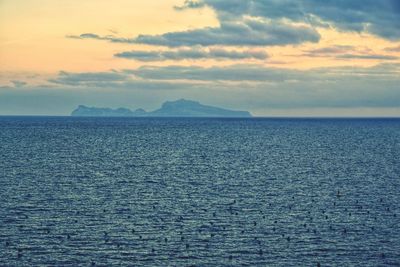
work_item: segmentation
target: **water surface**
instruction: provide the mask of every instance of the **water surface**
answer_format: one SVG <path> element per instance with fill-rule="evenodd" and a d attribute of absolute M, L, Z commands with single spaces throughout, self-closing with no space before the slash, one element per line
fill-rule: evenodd
<path fill-rule="evenodd" d="M 2 266 L 207 266 L 315 266 L 319 263 L 323 266 L 400 266 L 400 120 L 390 119 L 204 119 L 0 117 L 0 261 Z"/>

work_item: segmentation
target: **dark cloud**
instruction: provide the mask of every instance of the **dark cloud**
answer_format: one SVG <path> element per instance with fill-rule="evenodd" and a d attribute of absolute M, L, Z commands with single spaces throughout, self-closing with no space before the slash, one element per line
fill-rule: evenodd
<path fill-rule="evenodd" d="M 378 80 L 399 80 L 400 66 L 398 65 L 383 64 L 373 68 L 352 68 L 348 67 L 334 68 L 318 68 L 304 71 L 300 70 L 279 68 L 265 67 L 258 65 L 235 65 L 223 67 L 215 67 L 181 66 L 168 66 L 162 67 L 148 66 L 144 66 L 134 70 L 128 70 L 124 71 L 146 80 L 185 80 L 208 81 L 227 81 L 240 82 L 244 81 L 261 82 L 284 82 L 291 83 L 301 81 L 311 83 L 323 81 L 337 82 L 340 80 L 345 80 L 358 79 L 358 77 L 363 76 L 369 79 Z"/>
<path fill-rule="evenodd" d="M 147 35 L 143 34 L 132 38 L 122 38 L 112 35 L 102 36 L 92 33 L 86 33 L 78 36 L 72 35 L 67 37 L 79 39 L 94 39 L 120 43 L 138 43 L 152 45 L 173 47 L 198 45 L 205 46 L 221 45 L 242 46 L 264 46 L 298 44 L 306 42 L 317 42 L 321 39 L 319 34 L 313 27 L 334 27 L 344 31 L 365 32 L 377 35 L 381 37 L 393 40 L 400 40 L 400 0 L 328 0 L 324 1 L 318 0 L 246 0 L 208 0 L 198 1 L 186 0 L 182 6 L 174 7 L 179 10 L 194 8 L 200 8 L 206 5 L 214 9 L 219 17 L 220 27 L 209 27 L 200 29 L 165 33 L 160 35 Z"/>
<path fill-rule="evenodd" d="M 175 6 L 174 9 L 179 11 L 187 9 L 194 9 L 203 8 L 205 5 L 205 3 L 201 1 L 185 0 L 184 4 L 181 6 Z"/>
<path fill-rule="evenodd" d="M 301 79 L 305 77 L 303 72 L 284 69 L 271 68 L 267 68 L 257 65 L 234 65 L 236 66 L 218 67 L 211 67 L 209 68 L 193 66 L 186 67 L 184 66 L 173 66 L 159 67 L 145 66 L 129 72 L 143 79 L 162 80 L 188 80 L 211 81 L 282 81 L 290 79 Z"/>
<path fill-rule="evenodd" d="M 295 86 L 301 83 L 307 87 L 319 86 L 322 83 L 328 87 L 346 82 L 350 83 L 355 82 L 364 83 L 365 86 L 369 86 L 373 83 L 395 83 L 397 88 L 400 81 L 400 64 L 381 64 L 374 67 L 367 68 L 355 67 L 317 68 L 309 70 L 300 70 L 269 67 L 264 67 L 260 65 L 236 65 L 223 67 L 169 66 L 160 67 L 156 66 L 146 66 L 130 70 L 90 73 L 78 73 L 60 72 L 56 78 L 49 80 L 52 83 L 60 86 L 96 88 L 133 89 L 163 89 L 161 90 L 181 89 L 192 90 L 201 85 L 212 88 L 220 86 L 233 87 L 246 83 L 245 87 L 250 90 L 255 83 L 260 87 L 268 87 L 274 84 L 277 86 Z"/>
<path fill-rule="evenodd" d="M 342 45 L 333 45 L 335 46 L 323 47 L 319 48 L 305 51 L 307 53 L 303 55 L 314 57 L 323 56 L 329 56 L 338 54 L 342 54 L 350 52 L 355 50 L 355 48 L 354 46 Z"/>
<path fill-rule="evenodd" d="M 166 82 L 168 83 L 167 89 L 178 88 L 184 88 L 188 83 L 191 87 L 194 84 L 209 84 L 223 82 L 245 83 L 250 82 L 261 84 L 275 83 L 276 84 L 283 83 L 294 84 L 298 82 L 314 83 L 327 82 L 337 83 L 346 80 L 350 81 L 357 80 L 362 77 L 363 81 L 367 83 L 372 80 L 381 82 L 400 81 L 400 64 L 394 63 L 386 63 L 367 68 L 357 67 L 336 67 L 316 68 L 308 70 L 302 70 L 267 67 L 259 65 L 237 65 L 214 67 L 186 66 L 143 66 L 136 69 L 130 69 L 119 71 L 84 73 L 73 73 L 61 71 L 56 78 L 48 80 L 53 84 L 68 86 L 100 87 L 137 88 L 156 88 Z"/>
<path fill-rule="evenodd" d="M 369 59 L 376 60 L 395 60 L 399 59 L 399 57 L 387 55 L 373 54 L 344 54 L 342 55 L 336 56 L 336 58 L 343 59 L 364 59 L 371 60 Z"/>
<path fill-rule="evenodd" d="M 106 40 L 110 40 L 106 38 L 108 37 L 102 37 L 96 34 L 92 33 L 83 33 L 85 34 L 75 35 L 68 35 L 65 37 L 72 39 L 91 39 Z"/>
<path fill-rule="evenodd" d="M 277 45 L 298 44 L 306 42 L 319 42 L 320 36 L 317 31 L 310 27 L 304 26 L 298 26 L 280 21 L 272 21 L 253 19 L 248 18 L 238 21 L 221 22 L 221 27 L 211 27 L 200 29 L 168 33 L 160 35 L 139 35 L 134 42 L 145 44 L 174 47 L 199 45 L 206 46 L 218 45 L 237 46 L 268 46 Z"/>
<path fill-rule="evenodd" d="M 209 27 L 201 29 L 167 33 L 160 35 L 140 35 L 135 38 L 121 38 L 113 36 L 101 36 L 91 33 L 82 34 L 78 36 L 68 35 L 67 38 L 82 39 L 89 39 L 106 40 L 111 42 L 124 43 L 133 43 L 172 47 L 187 46 L 211 46 L 215 45 L 238 46 L 270 46 L 277 45 L 300 44 L 306 42 L 317 42 L 321 39 L 319 33 L 311 27 L 295 25 L 281 21 L 273 21 L 257 19 L 246 18 L 236 21 L 222 21 L 220 27 Z"/>
<path fill-rule="evenodd" d="M 335 45 L 337 46 L 332 46 L 319 48 L 305 51 L 306 53 L 302 56 L 315 57 L 333 57 L 337 59 L 353 59 L 386 60 L 396 60 L 400 57 L 390 55 L 378 54 L 374 53 L 369 49 L 358 49 L 357 47 L 351 46 Z"/>
<path fill-rule="evenodd" d="M 224 59 L 236 60 L 247 59 L 251 59 L 264 60 L 268 58 L 268 54 L 266 52 L 262 51 L 246 50 L 248 51 L 231 51 L 220 48 L 214 48 L 206 49 L 193 47 L 195 48 L 164 51 L 130 51 L 118 53 L 114 55 L 115 57 L 138 60 L 139 61 L 153 61 L 176 60 L 180 60 L 189 59 L 193 60 L 200 59 L 215 59 L 219 60 Z"/>
<path fill-rule="evenodd" d="M 278 19 L 285 18 L 290 20 L 315 24 L 317 18 L 334 26 L 343 30 L 372 33 L 388 39 L 400 39 L 400 1 L 396 0 L 382 0 L 378 1 L 374 0 L 328 0 L 324 1 L 316 0 L 284 0 L 280 1 L 272 0 L 251 0 L 247 1 L 235 0 L 204 0 L 204 3 L 214 8 L 222 20 L 231 19 L 240 16 L 246 15 L 264 17 L 274 19 Z"/>
<path fill-rule="evenodd" d="M 131 59 L 139 61 L 157 61 L 168 60 L 161 54 L 164 52 L 160 51 L 124 51 L 126 52 L 122 52 L 114 54 L 114 57 L 129 59 Z"/>
<path fill-rule="evenodd" d="M 127 75 L 115 72 L 104 72 L 82 73 L 73 73 L 61 71 L 57 77 L 57 78 L 49 80 L 50 82 L 58 84 L 75 86 L 73 85 L 83 85 L 81 84 L 91 85 L 95 84 L 97 85 L 115 83 L 120 82 L 127 81 L 128 77 Z"/>
<path fill-rule="evenodd" d="M 158 89 L 163 90 L 167 90 L 178 89 L 186 86 L 184 82 L 163 82 L 138 79 L 132 73 L 126 72 L 118 72 L 114 71 L 106 72 L 74 73 L 61 71 L 56 78 L 49 79 L 50 84 L 54 84 L 60 86 L 89 88 L 126 89 L 133 89 L 156 90 Z"/>
<path fill-rule="evenodd" d="M 102 36 L 92 33 L 83 33 L 85 34 L 75 35 L 68 35 L 65 37 L 72 39 L 81 39 L 79 40 L 87 39 L 91 39 L 108 41 L 116 43 L 135 43 L 135 39 L 123 38 L 117 37 L 113 35 L 110 35 Z"/>

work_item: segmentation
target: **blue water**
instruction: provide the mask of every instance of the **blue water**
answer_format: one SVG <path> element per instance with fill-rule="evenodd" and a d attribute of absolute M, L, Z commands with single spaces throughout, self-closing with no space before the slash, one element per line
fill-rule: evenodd
<path fill-rule="evenodd" d="M 389 266 L 400 266 L 400 120 L 389 119 L 181 119 L 0 117 L 0 266 L 293 266 Z"/>

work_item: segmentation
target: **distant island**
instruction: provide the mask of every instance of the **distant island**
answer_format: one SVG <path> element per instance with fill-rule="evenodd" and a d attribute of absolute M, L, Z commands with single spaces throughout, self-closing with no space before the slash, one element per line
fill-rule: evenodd
<path fill-rule="evenodd" d="M 71 114 L 71 116 L 80 117 L 253 117 L 248 111 L 240 111 L 230 110 L 212 106 L 204 105 L 196 101 L 181 99 L 174 101 L 168 101 L 162 104 L 162 107 L 154 111 L 148 112 L 141 108 L 133 111 L 126 108 L 120 108 L 116 109 L 106 108 L 88 107 L 80 104 Z"/>

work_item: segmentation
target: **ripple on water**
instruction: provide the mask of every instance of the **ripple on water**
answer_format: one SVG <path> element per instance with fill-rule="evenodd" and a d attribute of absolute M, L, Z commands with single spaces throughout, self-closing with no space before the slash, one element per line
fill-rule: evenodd
<path fill-rule="evenodd" d="M 351 120 L 227 119 L 39 118 L 0 117 L 0 263 L 7 266 L 55 265 L 60 266 L 94 265 L 99 266 L 119 265 L 124 266 L 233 266 L 324 266 L 400 266 L 400 196 L 399 192 L 400 184 L 400 120 Z"/>

